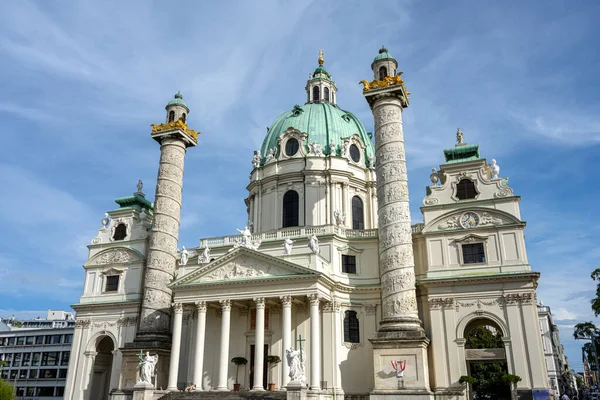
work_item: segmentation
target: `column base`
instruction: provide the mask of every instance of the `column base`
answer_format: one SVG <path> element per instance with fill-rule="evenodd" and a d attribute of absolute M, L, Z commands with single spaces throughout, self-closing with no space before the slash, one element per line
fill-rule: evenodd
<path fill-rule="evenodd" d="M 178 387 L 167 387 L 167 389 L 166 390 L 170 392 L 177 392 L 179 391 Z"/>
<path fill-rule="evenodd" d="M 262 386 L 260 387 L 254 387 L 250 390 L 253 392 L 261 392 L 266 391 Z"/>
<path fill-rule="evenodd" d="M 133 400 L 154 400 L 154 386 L 148 383 L 140 382 L 135 385 L 133 389 Z"/>
<path fill-rule="evenodd" d="M 400 331 L 378 332 L 376 338 L 368 340 L 372 343 L 373 351 L 374 373 L 374 389 L 370 397 L 377 396 L 405 396 L 416 399 L 433 399 L 433 394 L 430 389 L 427 349 L 429 340 L 422 331 Z M 392 361 L 396 362 L 398 370 L 393 369 Z"/>
<path fill-rule="evenodd" d="M 230 391 L 230 389 L 226 387 L 222 388 L 224 387 L 217 387 L 217 388 L 213 390 L 216 391 L 223 392 Z"/>
<path fill-rule="evenodd" d="M 375 391 L 369 394 L 369 400 L 389 400 L 393 399 L 404 398 L 412 400 L 434 400 L 434 396 L 431 392 L 421 391 L 409 391 L 411 390 L 404 391 L 397 390 L 393 391 Z"/>

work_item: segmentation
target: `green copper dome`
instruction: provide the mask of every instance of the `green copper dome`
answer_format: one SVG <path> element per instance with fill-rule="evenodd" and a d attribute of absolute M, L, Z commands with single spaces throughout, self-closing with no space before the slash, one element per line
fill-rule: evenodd
<path fill-rule="evenodd" d="M 331 140 L 336 144 L 338 153 L 343 139 L 358 134 L 366 147 L 366 161 L 374 155 L 374 147 L 370 138 L 359 119 L 353 114 L 328 103 L 309 103 L 301 106 L 296 105 L 293 109 L 280 114 L 270 127 L 261 147 L 261 153 L 263 157 L 267 154 L 268 150 L 278 146 L 278 139 L 283 132 L 292 127 L 308 135 L 307 142 L 315 142 L 321 144 L 324 153 L 330 156 L 329 144 Z M 368 160 L 365 165 L 370 166 Z"/>
<path fill-rule="evenodd" d="M 183 99 L 183 97 L 179 91 L 178 92 L 178 93 L 174 95 L 174 97 L 167 105 L 167 107 L 173 105 L 179 105 L 185 107 L 188 111 L 189 113 L 189 109 L 186 103 Z"/>
<path fill-rule="evenodd" d="M 381 60 L 386 60 L 388 59 L 394 61 L 396 64 L 397 66 L 397 62 L 395 59 L 388 51 L 383 45 L 382 47 L 379 51 L 378 55 L 374 58 L 373 63 L 374 63 Z"/>
<path fill-rule="evenodd" d="M 331 79 L 331 77 L 327 70 L 321 65 L 318 65 L 320 66 L 316 68 L 313 74 L 313 78 L 324 78 Z"/>

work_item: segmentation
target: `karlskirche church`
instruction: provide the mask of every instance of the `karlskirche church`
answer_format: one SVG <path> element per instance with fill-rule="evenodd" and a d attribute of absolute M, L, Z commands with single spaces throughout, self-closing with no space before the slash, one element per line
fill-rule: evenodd
<path fill-rule="evenodd" d="M 374 133 L 368 132 L 354 114 L 341 108 L 335 81 L 324 65 L 323 53 L 305 86 L 306 102 L 280 114 L 269 128 L 260 149 L 249 155 L 250 182 L 247 187 L 248 225 L 231 236 L 200 239 L 197 247 L 187 249 L 178 243 L 181 206 L 188 206 L 182 199 L 185 154 L 196 146 L 199 133 L 188 127 L 190 109 L 179 92 L 166 106 L 164 123 L 152 124 L 150 136 L 161 147 L 154 202 L 147 200 L 141 181 L 133 195 L 116 199 L 117 208 L 106 213 L 89 247 L 82 295 L 74 307 L 77 317 L 64 399 L 103 400 L 202 398 L 325 399 L 472 399 L 474 386 L 463 378 L 478 374 L 482 365 L 494 363 L 522 380 L 515 386 L 520 399 L 548 398 L 548 379 L 536 309 L 536 287 L 540 274 L 532 271 L 527 258 L 519 200 L 495 161 L 487 162 L 477 144 L 467 143 L 464 132 L 457 130 L 455 142 L 440 150 L 440 165 L 423 184 L 422 223 L 411 224 L 402 115 L 410 98 L 396 59 L 383 47 L 371 63 L 372 78 L 361 81 L 363 94 L 374 116 Z M 497 339 L 495 346 L 482 346 L 472 337 L 484 331 Z"/>

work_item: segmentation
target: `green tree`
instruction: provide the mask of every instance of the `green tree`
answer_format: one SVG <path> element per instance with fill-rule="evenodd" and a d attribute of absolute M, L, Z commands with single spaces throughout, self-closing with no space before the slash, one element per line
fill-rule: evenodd
<path fill-rule="evenodd" d="M 575 339 L 588 339 L 590 340 L 600 334 L 600 330 L 590 321 L 586 322 L 579 323 L 574 326 L 574 331 L 573 335 Z"/>
<path fill-rule="evenodd" d="M 470 363 L 470 376 L 476 380 L 472 384 L 473 390 L 478 399 L 487 399 L 491 400 L 506 399 L 510 398 L 510 388 L 508 384 L 503 381 L 503 376 L 507 374 L 507 363 L 494 362 L 490 363 Z M 465 347 L 468 349 L 481 349 L 504 348 L 504 344 L 502 340 L 502 333 L 498 330 L 494 331 L 485 326 L 477 326 L 469 331 Z"/>
<path fill-rule="evenodd" d="M 0 380 L 0 400 L 9 400 L 13 399 L 14 391 L 13 386 L 1 379 Z"/>
<path fill-rule="evenodd" d="M 594 313 L 597 318 L 600 314 L 600 268 L 596 268 L 591 274 L 591 278 L 595 281 L 598 282 L 597 287 L 596 293 L 596 297 L 591 300 L 591 307 L 594 312 Z"/>

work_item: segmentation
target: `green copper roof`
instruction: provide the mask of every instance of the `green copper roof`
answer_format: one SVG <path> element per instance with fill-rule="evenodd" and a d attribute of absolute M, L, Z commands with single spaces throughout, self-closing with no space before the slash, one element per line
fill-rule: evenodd
<path fill-rule="evenodd" d="M 386 48 L 382 46 L 383 47 L 379 50 L 379 54 L 375 57 L 373 62 L 386 59 L 391 59 L 395 61 L 396 61 L 392 55 L 390 54 Z"/>
<path fill-rule="evenodd" d="M 150 215 L 153 215 L 153 210 L 154 204 L 147 200 L 145 198 L 142 193 L 136 193 L 132 196 L 129 196 L 116 199 L 115 202 L 120 206 L 119 209 L 128 209 L 132 208 L 141 213 L 142 208 L 146 208 L 146 212 Z"/>
<path fill-rule="evenodd" d="M 178 92 L 178 93 L 174 95 L 174 97 L 167 105 L 167 107 L 171 105 L 179 105 L 185 107 L 188 111 L 189 112 L 189 109 L 186 103 L 183 99 L 183 97 L 179 91 Z"/>
<path fill-rule="evenodd" d="M 320 66 L 316 68 L 313 74 L 313 78 L 324 78 L 331 79 L 331 77 L 327 70 L 321 65 L 318 65 Z"/>
<path fill-rule="evenodd" d="M 447 164 L 451 164 L 455 163 L 471 161 L 478 160 L 480 159 L 479 146 L 476 144 L 471 145 L 465 144 L 463 145 L 458 145 L 453 148 L 449 149 L 444 149 L 444 153 Z"/>
<path fill-rule="evenodd" d="M 343 139 L 358 134 L 366 147 L 366 152 L 371 158 L 374 154 L 374 147 L 369 136 L 360 120 L 353 114 L 328 103 L 311 103 L 300 106 L 296 105 L 293 109 L 280 114 L 270 127 L 261 147 L 261 153 L 264 157 L 271 148 L 279 146 L 277 140 L 282 133 L 291 127 L 308 134 L 307 142 L 315 142 L 321 144 L 324 153 L 329 156 L 329 144 L 332 139 L 338 147 L 338 152 Z"/>

